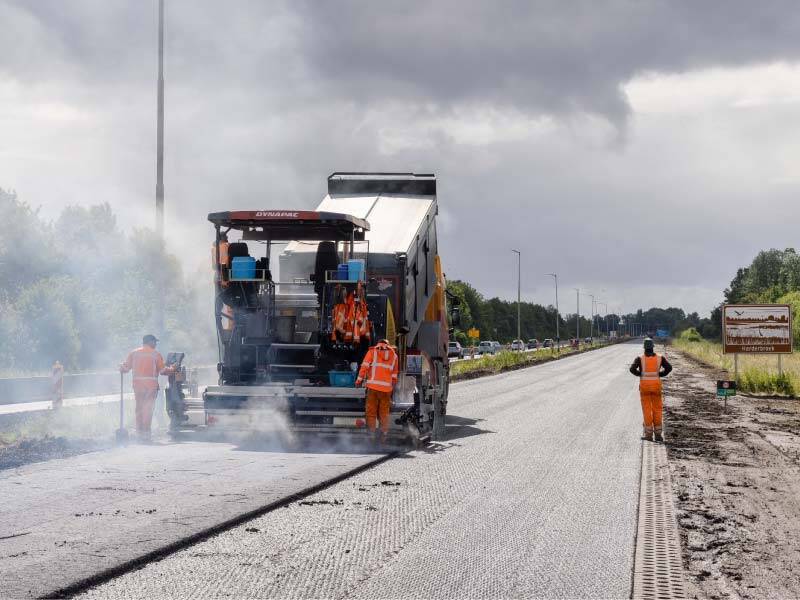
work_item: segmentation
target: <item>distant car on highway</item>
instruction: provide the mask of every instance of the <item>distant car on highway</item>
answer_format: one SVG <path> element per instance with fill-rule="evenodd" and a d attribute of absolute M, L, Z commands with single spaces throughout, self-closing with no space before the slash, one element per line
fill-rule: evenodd
<path fill-rule="evenodd" d="M 513 340 L 510 346 L 510 350 L 513 351 L 522 351 L 526 350 L 526 343 L 521 340 Z"/>
<path fill-rule="evenodd" d="M 543 342 L 543 347 L 545 348 L 552 347 L 554 346 L 554 342 L 552 338 L 546 338 Z"/>
<path fill-rule="evenodd" d="M 448 358 L 462 358 L 464 355 L 464 350 L 460 343 L 456 341 L 452 341 L 448 343 Z"/>
<path fill-rule="evenodd" d="M 485 354 L 495 354 L 502 349 L 501 345 L 495 341 L 481 341 L 478 347 L 478 353 L 482 355 Z"/>
<path fill-rule="evenodd" d="M 592 337 L 587 337 L 584 339 L 584 343 L 589 344 L 591 344 L 593 341 Z"/>
<path fill-rule="evenodd" d="M 537 340 L 539 339 L 532 338 L 534 339 L 529 339 L 527 343 L 527 348 L 530 349 L 537 349 L 541 343 Z"/>

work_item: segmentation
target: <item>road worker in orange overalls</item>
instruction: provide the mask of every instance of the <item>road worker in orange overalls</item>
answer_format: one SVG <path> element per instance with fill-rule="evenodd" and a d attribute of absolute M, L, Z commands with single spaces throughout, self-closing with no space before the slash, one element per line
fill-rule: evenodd
<path fill-rule="evenodd" d="M 365 412 L 367 427 L 373 436 L 377 435 L 376 416 L 380 423 L 381 433 L 381 443 L 385 442 L 388 435 L 392 393 L 398 379 L 399 360 L 395 349 L 383 338 L 374 346 L 370 347 L 361 366 L 356 382 L 357 386 L 366 385 L 366 401 Z"/>
<path fill-rule="evenodd" d="M 148 334 L 143 337 L 143 345 L 129 354 L 125 362 L 121 363 L 119 368 L 122 373 L 133 372 L 132 386 L 134 391 L 137 438 L 142 441 L 149 441 L 151 436 L 151 425 L 155 401 L 159 388 L 158 378 L 159 374 L 168 374 L 172 369 L 166 368 L 163 357 L 155 348 L 158 341 L 155 336 Z"/>
<path fill-rule="evenodd" d="M 655 442 L 663 442 L 662 409 L 662 390 L 661 377 L 667 376 L 673 369 L 665 357 L 655 353 L 653 340 L 647 337 L 644 341 L 644 354 L 636 358 L 630 368 L 631 373 L 640 378 L 639 386 L 641 403 L 643 414 L 643 430 L 642 439 L 651 440 L 655 434 Z"/>

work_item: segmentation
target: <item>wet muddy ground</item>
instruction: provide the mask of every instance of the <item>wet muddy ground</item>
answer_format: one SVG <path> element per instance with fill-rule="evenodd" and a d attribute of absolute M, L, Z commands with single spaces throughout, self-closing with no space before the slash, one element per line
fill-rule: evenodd
<path fill-rule="evenodd" d="M 675 501 L 689 590 L 694 598 L 800 598 L 800 401 L 739 396 L 728 399 L 727 410 L 715 394 L 717 379 L 729 379 L 728 374 L 706 366 L 671 350 L 668 357 L 676 370 L 665 381 L 665 425 Z"/>

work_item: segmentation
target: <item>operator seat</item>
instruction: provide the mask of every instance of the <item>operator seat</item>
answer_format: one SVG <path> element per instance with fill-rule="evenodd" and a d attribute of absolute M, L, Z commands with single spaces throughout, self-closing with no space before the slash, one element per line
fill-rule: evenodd
<path fill-rule="evenodd" d="M 322 293 L 324 289 L 325 281 L 325 271 L 335 271 L 339 263 L 339 256 L 336 243 L 332 241 L 322 241 L 319 242 L 315 260 L 315 270 L 313 275 L 314 289 L 319 298 L 320 304 L 322 303 Z"/>

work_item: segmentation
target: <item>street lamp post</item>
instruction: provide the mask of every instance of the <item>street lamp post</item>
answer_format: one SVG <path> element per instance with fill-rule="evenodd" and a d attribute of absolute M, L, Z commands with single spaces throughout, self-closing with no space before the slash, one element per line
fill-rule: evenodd
<path fill-rule="evenodd" d="M 593 342 L 593 329 L 594 325 L 595 305 L 595 296 L 591 294 L 586 294 L 592 299 L 591 310 L 591 315 L 590 334 L 590 338 Z"/>
<path fill-rule="evenodd" d="M 518 257 L 518 287 L 517 310 L 517 340 L 521 340 L 521 252 L 518 250 L 512 249 L 512 252 L 516 253 Z"/>
<path fill-rule="evenodd" d="M 556 315 L 556 342 L 557 350 L 560 354 L 560 338 L 559 325 L 560 317 L 558 297 L 558 279 L 556 273 L 549 273 L 545 275 L 551 276 L 554 278 L 555 286 Z"/>
<path fill-rule="evenodd" d="M 579 299 L 580 295 L 580 291 L 579 288 L 574 288 L 576 292 L 576 305 L 577 309 L 576 318 L 576 338 L 578 342 L 578 345 L 580 345 L 580 303 Z"/>
<path fill-rule="evenodd" d="M 599 307 L 601 304 L 604 308 L 605 319 L 604 319 L 606 323 L 606 337 L 610 336 L 609 335 L 608 322 L 608 310 L 607 303 L 598 301 L 597 303 Z"/>
<path fill-rule="evenodd" d="M 158 69 L 157 92 L 157 159 L 156 208 L 156 230 L 158 242 L 163 250 L 164 244 L 164 174 L 163 170 L 164 156 L 164 71 L 163 67 L 164 59 L 164 0 L 159 0 L 158 7 Z M 158 297 L 155 302 L 155 327 L 157 335 L 164 335 L 164 314 L 162 300 Z M 163 268 L 158 266 L 159 288 L 163 281 Z"/>

